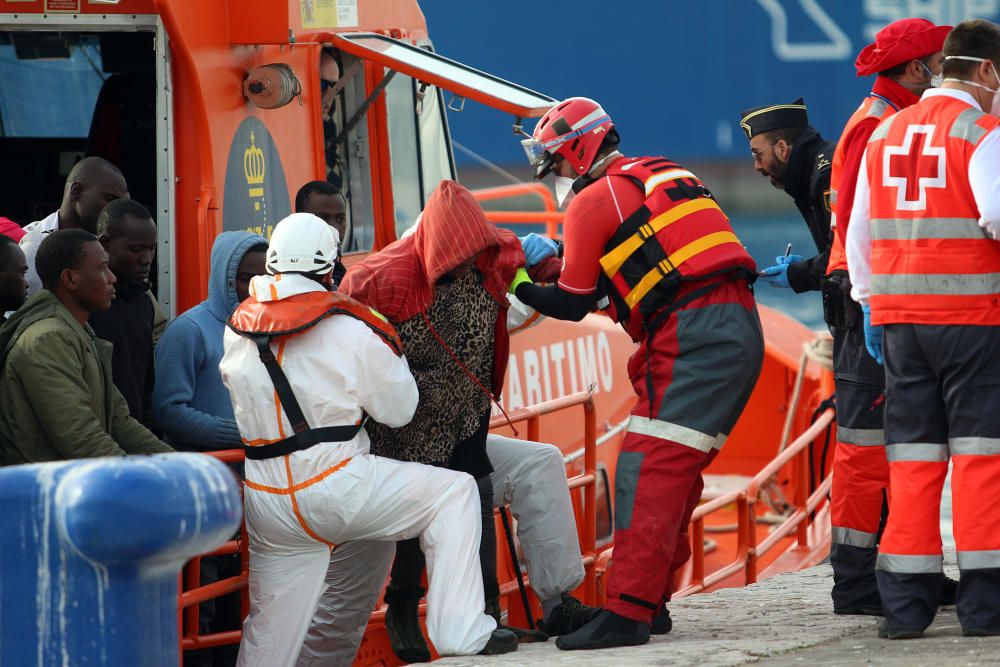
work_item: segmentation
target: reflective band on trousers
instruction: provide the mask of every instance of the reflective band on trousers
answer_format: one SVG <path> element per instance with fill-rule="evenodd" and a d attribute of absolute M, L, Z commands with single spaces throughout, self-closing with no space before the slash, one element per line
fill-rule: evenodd
<path fill-rule="evenodd" d="M 961 437 L 949 438 L 949 447 L 951 455 L 978 455 L 995 456 L 1000 455 L 1000 438 L 996 438 L 976 437 L 972 436 L 970 437 Z"/>
<path fill-rule="evenodd" d="M 881 429 L 857 429 L 837 426 L 838 441 L 859 446 L 879 446 L 884 444 L 884 431 Z"/>
<path fill-rule="evenodd" d="M 890 572 L 910 574 L 933 573 L 943 572 L 943 555 L 906 555 L 878 553 L 875 569 Z"/>
<path fill-rule="evenodd" d="M 886 450 L 887 458 L 889 462 L 902 461 L 943 462 L 948 461 L 948 446 L 944 443 L 899 443 L 887 445 Z"/>
<path fill-rule="evenodd" d="M 873 274 L 871 278 L 871 290 L 874 295 L 981 295 L 1000 294 L 1000 273 L 984 273 L 982 274 Z"/>
<path fill-rule="evenodd" d="M 979 550 L 975 551 L 957 551 L 958 563 L 960 570 L 985 569 L 1000 569 L 1000 550 Z"/>
<path fill-rule="evenodd" d="M 838 544 L 861 548 L 875 548 L 877 541 L 877 534 L 849 528 L 833 526 L 831 530 L 832 538 L 832 542 Z"/>
<path fill-rule="evenodd" d="M 980 239 L 988 237 L 976 218 L 921 218 L 917 219 L 872 219 L 872 240 L 906 240 L 929 239 Z"/>
<path fill-rule="evenodd" d="M 658 438 L 678 443 L 706 453 L 721 447 L 725 439 L 724 435 L 712 436 L 678 424 L 632 415 L 628 424 L 627 431 L 634 433 Z"/>

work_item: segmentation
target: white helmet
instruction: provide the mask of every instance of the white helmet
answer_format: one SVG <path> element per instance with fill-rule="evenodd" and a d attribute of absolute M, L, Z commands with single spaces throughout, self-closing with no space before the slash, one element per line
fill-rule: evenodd
<path fill-rule="evenodd" d="M 266 255 L 266 269 L 269 274 L 288 273 L 323 275 L 331 271 L 339 253 L 340 240 L 338 231 L 318 217 L 309 213 L 293 213 L 279 222 L 273 231 Z"/>

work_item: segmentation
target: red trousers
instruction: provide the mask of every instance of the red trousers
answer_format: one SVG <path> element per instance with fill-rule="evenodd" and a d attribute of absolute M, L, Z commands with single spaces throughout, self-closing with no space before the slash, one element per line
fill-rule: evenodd
<path fill-rule="evenodd" d="M 702 471 L 714 459 L 749 399 L 763 361 L 763 337 L 752 293 L 742 281 L 731 281 L 677 311 L 644 342 L 629 361 L 629 374 L 639 399 L 631 418 L 618 460 L 615 478 L 615 545 L 608 586 L 608 610 L 637 621 L 650 622 L 656 609 L 671 595 L 674 575 L 690 556 L 688 526 L 703 489 Z"/>

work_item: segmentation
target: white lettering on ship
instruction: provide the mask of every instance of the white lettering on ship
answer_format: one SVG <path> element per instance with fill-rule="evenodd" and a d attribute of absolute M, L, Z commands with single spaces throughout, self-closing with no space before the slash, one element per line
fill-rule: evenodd
<path fill-rule="evenodd" d="M 595 393 L 612 391 L 614 378 L 612 356 L 608 336 L 604 331 L 598 333 L 527 349 L 510 355 L 502 400 L 505 410 L 512 410 L 565 396 L 588 388 L 593 384 Z"/>

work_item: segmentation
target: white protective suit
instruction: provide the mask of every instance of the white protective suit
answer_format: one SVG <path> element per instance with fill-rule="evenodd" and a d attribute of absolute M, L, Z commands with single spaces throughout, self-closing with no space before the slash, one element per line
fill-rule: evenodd
<path fill-rule="evenodd" d="M 520 440 L 489 433 L 486 443 L 487 454 L 494 469 L 490 476 L 493 484 L 495 507 L 510 504 L 511 513 L 517 520 L 517 534 L 524 552 L 529 581 L 537 597 L 542 601 L 573 590 L 583 581 L 584 571 L 562 452 L 553 445 Z M 362 640 L 366 621 L 377 604 L 377 595 L 387 578 L 395 553 L 394 544 L 358 544 L 346 546 L 365 551 L 365 560 L 353 560 L 335 551 L 328 570 L 326 586 L 297 663 L 297 667 L 350 667 Z M 508 329 L 513 333 L 538 323 L 534 310 L 511 297 L 511 308 L 508 313 Z M 354 583 L 349 588 L 343 584 L 347 581 Z"/>
<path fill-rule="evenodd" d="M 441 655 L 473 654 L 485 648 L 496 623 L 485 614 L 478 550 L 481 531 L 478 491 L 469 474 L 371 456 L 367 434 L 362 429 L 351 441 L 321 444 L 277 458 L 246 461 L 245 518 L 250 540 L 250 612 L 244 624 L 238 665 L 276 667 L 295 664 L 320 597 L 335 544 L 376 541 L 394 542 L 419 536 L 427 560 L 429 579 L 427 628 L 431 640 Z M 337 314 L 271 348 L 289 382 L 311 428 L 355 424 L 365 413 L 390 426 L 402 426 L 411 419 L 417 404 L 417 388 L 406 363 L 360 320 Z M 282 439 L 292 431 L 253 342 L 226 329 L 220 372 L 231 396 L 239 431 L 250 445 Z M 251 285 L 251 298 L 263 303 L 325 288 L 302 275 L 256 276 Z M 371 568 L 363 549 L 355 548 L 354 568 Z"/>

